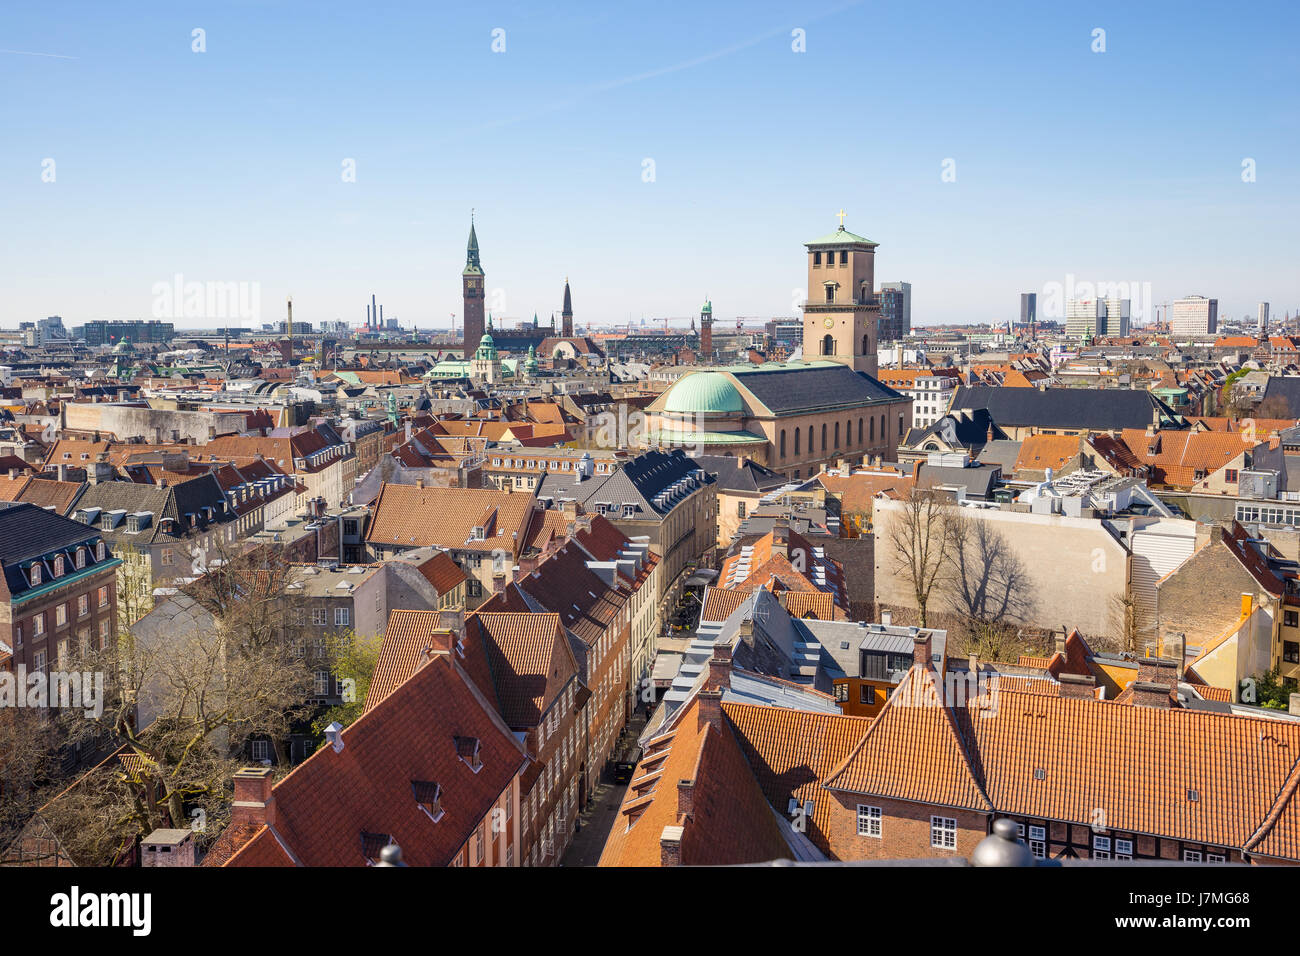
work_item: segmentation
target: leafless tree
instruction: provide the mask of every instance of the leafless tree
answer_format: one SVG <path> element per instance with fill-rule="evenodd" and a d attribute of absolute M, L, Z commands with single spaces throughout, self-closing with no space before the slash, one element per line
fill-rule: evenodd
<path fill-rule="evenodd" d="M 204 834 L 216 835 L 227 815 L 225 784 L 241 763 L 240 752 L 250 736 L 268 736 L 276 745 L 282 767 L 288 763 L 283 744 L 293 723 L 304 716 L 313 681 L 297 614 L 293 567 L 268 554 L 251 554 L 210 566 L 202 577 L 129 628 L 121 628 L 116 644 L 102 649 L 84 648 L 76 668 L 105 674 L 104 712 L 95 718 L 79 712 L 62 715 L 70 741 L 100 739 L 111 734 L 125 746 L 125 755 L 108 772 L 111 782 L 90 806 L 74 799 L 51 812 L 85 816 L 84 827 L 107 829 L 97 835 L 87 834 L 88 846 L 113 847 L 159 827 L 185 827 L 196 818 L 205 822 Z"/>
<path fill-rule="evenodd" d="M 901 502 L 902 508 L 889 521 L 888 545 L 894 552 L 909 583 L 918 610 L 920 626 L 927 627 L 927 612 L 932 593 L 949 571 L 950 560 L 947 550 L 949 520 L 955 510 L 951 500 L 941 493 L 914 486 Z"/>

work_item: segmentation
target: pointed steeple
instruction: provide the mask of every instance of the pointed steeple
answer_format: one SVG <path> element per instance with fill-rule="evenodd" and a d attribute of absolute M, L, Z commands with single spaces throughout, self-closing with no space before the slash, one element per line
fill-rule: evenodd
<path fill-rule="evenodd" d="M 570 288 L 568 278 L 566 275 L 563 302 L 563 306 L 561 314 L 562 324 L 562 336 L 567 338 L 574 336 L 573 325 L 573 314 Z"/>
<path fill-rule="evenodd" d="M 471 227 L 467 247 L 467 263 L 462 275 L 475 275 L 482 274 L 480 259 L 479 247 L 472 212 Z"/>

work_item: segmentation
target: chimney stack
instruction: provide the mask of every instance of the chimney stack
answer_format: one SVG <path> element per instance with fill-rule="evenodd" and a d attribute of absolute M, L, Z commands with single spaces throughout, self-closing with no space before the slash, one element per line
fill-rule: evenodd
<path fill-rule="evenodd" d="M 732 652 L 730 645 L 724 644 L 714 644 L 712 658 L 708 662 L 709 672 L 706 685 L 707 689 L 731 688 Z"/>
<path fill-rule="evenodd" d="M 245 767 L 233 774 L 234 790 L 234 800 L 232 807 L 231 823 L 255 826 L 272 825 L 276 822 L 276 812 L 273 793 L 273 770 L 267 767 Z"/>
<path fill-rule="evenodd" d="M 721 704 L 724 692 L 720 689 L 701 689 L 698 694 L 698 728 L 703 731 L 708 723 L 718 729 L 722 728 L 722 713 Z"/>
<path fill-rule="evenodd" d="M 681 843 L 684 829 L 681 825 L 664 826 L 661 837 L 661 866 L 668 867 L 682 866 Z"/>
<path fill-rule="evenodd" d="M 1096 682 L 1095 677 L 1070 674 L 1060 674 L 1058 678 L 1058 695 L 1063 698 L 1076 699 L 1093 699 Z"/>
<path fill-rule="evenodd" d="M 1133 692 L 1132 702 L 1136 706 L 1150 707 L 1158 709 L 1168 709 L 1170 705 L 1170 684 L 1145 680 L 1137 680 L 1131 685 Z"/>
<path fill-rule="evenodd" d="M 921 632 L 914 637 L 914 664 L 923 668 L 930 668 L 932 655 L 931 646 L 931 638 L 929 632 Z"/>
<path fill-rule="evenodd" d="M 694 810 L 693 805 L 693 793 L 695 784 L 694 780 L 681 779 L 678 783 L 677 806 L 678 818 L 692 819 Z"/>

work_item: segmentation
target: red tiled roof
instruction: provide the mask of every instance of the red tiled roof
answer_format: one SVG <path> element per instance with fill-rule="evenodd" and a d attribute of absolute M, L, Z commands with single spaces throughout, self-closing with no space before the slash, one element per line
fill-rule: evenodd
<path fill-rule="evenodd" d="M 825 785 L 830 789 L 883 796 L 958 808 L 990 811 L 994 808 L 975 777 L 950 708 L 936 703 L 945 699 L 945 690 L 932 668 L 913 667 L 894 691 L 852 753 L 829 775 Z"/>
<path fill-rule="evenodd" d="M 699 720 L 699 697 L 684 707 L 671 735 L 660 735 L 659 742 L 634 771 L 628 795 L 603 850 L 599 866 L 661 866 L 661 840 L 665 827 L 682 826 L 681 859 L 682 865 L 727 865 L 762 862 L 791 856 L 777 820 L 752 773 L 735 734 L 724 716 L 721 726 Z M 693 811 L 688 817 L 680 812 L 678 780 L 694 780 Z M 647 764 L 656 764 L 657 780 L 642 788 L 637 783 L 648 775 Z"/>
<path fill-rule="evenodd" d="M 368 712 L 416 672 L 420 666 L 434 655 L 448 653 L 454 640 L 450 631 L 442 626 L 439 611 L 394 610 L 390 614 L 384 639 L 381 645 L 364 708 Z"/>
<path fill-rule="evenodd" d="M 490 613 L 478 612 L 466 618 L 466 643 L 477 642 L 479 646 L 466 651 L 467 656 L 472 652 L 486 654 L 490 686 L 479 686 L 485 695 L 494 698 L 506 723 L 516 729 L 536 726 L 551 703 L 571 680 L 579 676 L 579 666 L 561 626 L 558 613 Z"/>
<path fill-rule="evenodd" d="M 404 861 L 413 867 L 449 865 L 528 760 L 516 739 L 450 655 L 436 657 L 342 733 L 343 751 L 324 746 L 273 787 L 275 822 L 259 831 L 226 865 L 284 865 L 291 857 L 306 866 L 362 866 L 368 862 L 363 850 L 363 834 L 386 834 L 402 848 Z M 440 786 L 443 817 L 434 823 L 416 800 L 412 785 L 423 782 Z M 477 740 L 482 766 L 477 772 L 459 755 L 457 738 Z M 286 850 L 278 852 L 267 841 L 279 842 Z"/>
<path fill-rule="evenodd" d="M 765 706 L 723 702 L 723 711 L 729 719 L 760 788 L 775 811 L 786 817 L 790 799 L 814 802 L 813 814 L 808 820 L 806 834 L 825 854 L 830 852 L 828 834 L 833 796 L 819 784 L 849 753 L 864 735 L 871 723 L 871 718 L 838 715 Z"/>

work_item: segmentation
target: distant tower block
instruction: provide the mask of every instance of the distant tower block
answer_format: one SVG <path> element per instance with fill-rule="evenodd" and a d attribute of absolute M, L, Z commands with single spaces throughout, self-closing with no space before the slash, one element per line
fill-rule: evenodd
<path fill-rule="evenodd" d="M 472 215 L 471 228 L 467 248 L 467 263 L 462 273 L 463 285 L 463 358 L 468 361 L 473 357 L 485 332 L 485 276 L 480 264 L 479 247 Z"/>
<path fill-rule="evenodd" d="M 562 321 L 562 337 L 569 338 L 574 337 L 573 318 L 573 313 L 570 288 L 568 279 L 566 276 L 563 300 L 563 306 L 561 315 Z"/>

